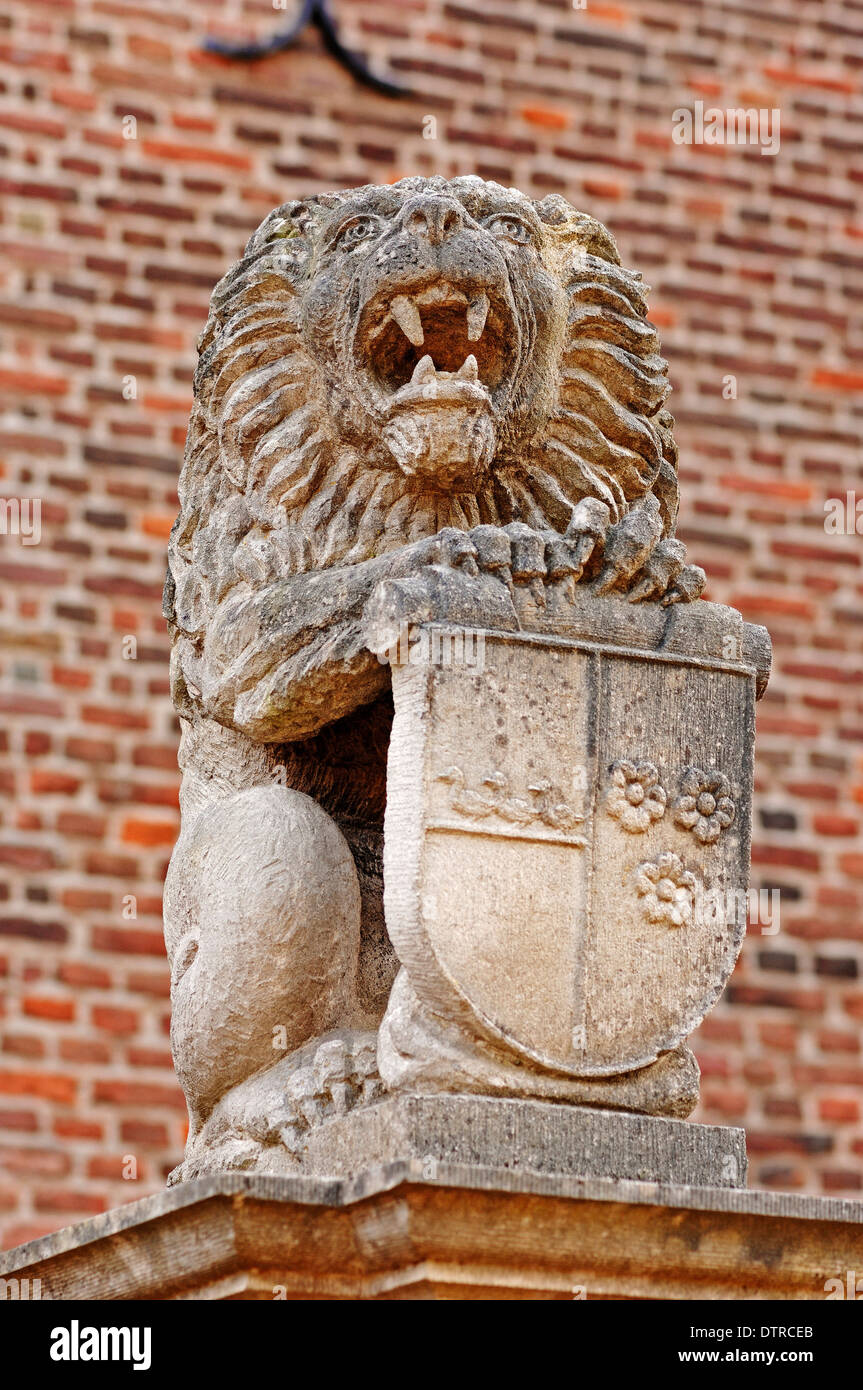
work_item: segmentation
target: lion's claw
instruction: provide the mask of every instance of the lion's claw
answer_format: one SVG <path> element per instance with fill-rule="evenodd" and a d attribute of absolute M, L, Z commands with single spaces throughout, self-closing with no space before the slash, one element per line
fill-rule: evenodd
<path fill-rule="evenodd" d="M 692 565 L 687 565 L 680 572 L 673 588 L 668 591 L 661 600 L 663 607 L 680 602 L 691 602 L 700 597 L 706 584 L 707 577 L 705 571 L 700 566 Z"/>
<path fill-rule="evenodd" d="M 437 534 L 437 553 L 434 562 L 458 569 L 475 577 L 479 572 L 479 566 L 477 562 L 477 550 L 469 534 L 456 528 L 446 527 Z"/>
<path fill-rule="evenodd" d="M 475 548 L 480 568 L 496 575 L 507 583 L 511 583 L 511 541 L 505 530 L 493 525 L 481 525 L 474 528 L 468 533 Z"/>
<path fill-rule="evenodd" d="M 640 602 L 653 598 L 660 598 L 668 593 L 684 568 L 685 560 L 685 548 L 682 542 L 672 538 L 660 541 L 654 549 L 637 577 L 637 581 L 628 596 L 631 603 Z"/>
<path fill-rule="evenodd" d="M 540 531 L 520 521 L 501 526 L 482 524 L 466 532 L 450 526 L 405 551 L 392 578 L 381 583 L 364 610 L 370 648 L 378 654 L 389 650 L 404 627 L 434 621 L 459 621 L 508 629 L 566 620 L 567 605 L 576 600 L 576 586 L 589 584 L 592 591 L 602 595 L 614 592 L 634 603 L 653 601 L 665 606 L 698 598 L 705 585 L 704 571 L 685 564 L 685 546 L 675 538 L 664 538 L 658 500 L 651 496 L 612 526 L 608 506 L 595 498 L 584 498 L 576 505 L 564 535 L 550 529 Z"/>
<path fill-rule="evenodd" d="M 605 540 L 604 565 L 595 585 L 596 592 L 603 594 L 616 590 L 625 590 L 635 575 L 644 567 L 662 535 L 662 523 L 659 513 L 659 502 L 650 495 L 644 505 L 630 512 L 608 532 Z"/>

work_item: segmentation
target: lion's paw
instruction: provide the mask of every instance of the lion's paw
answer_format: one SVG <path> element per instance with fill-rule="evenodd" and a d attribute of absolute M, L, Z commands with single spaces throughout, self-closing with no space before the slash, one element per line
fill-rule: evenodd
<path fill-rule="evenodd" d="M 184 1160 L 168 1177 L 169 1186 L 217 1171 L 286 1173 L 299 1171 L 309 1134 L 316 1126 L 378 1099 L 385 1091 L 377 1070 L 376 1034 L 345 1030 L 311 1043 L 233 1088 L 221 1099 L 199 1132 L 190 1140 Z"/>

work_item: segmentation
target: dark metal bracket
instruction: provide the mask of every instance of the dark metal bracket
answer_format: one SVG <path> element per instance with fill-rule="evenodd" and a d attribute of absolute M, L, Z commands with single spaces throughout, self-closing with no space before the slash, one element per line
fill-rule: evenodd
<path fill-rule="evenodd" d="M 330 13 L 328 0 L 302 0 L 300 13 L 289 29 L 276 34 L 269 40 L 246 44 L 207 38 L 203 45 L 206 51 L 239 61 L 252 61 L 267 57 L 292 47 L 308 24 L 312 24 L 319 30 L 326 50 L 361 83 L 384 95 L 392 97 L 405 97 L 411 95 L 409 89 L 372 72 L 362 59 L 345 47 L 340 38 L 336 22 Z"/>

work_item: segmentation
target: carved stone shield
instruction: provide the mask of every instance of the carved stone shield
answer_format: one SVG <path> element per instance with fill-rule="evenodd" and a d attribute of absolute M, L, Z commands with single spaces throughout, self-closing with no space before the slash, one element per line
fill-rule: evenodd
<path fill-rule="evenodd" d="M 754 707 L 758 679 L 767 673 L 763 634 L 730 609 L 702 602 L 689 610 L 635 610 L 625 603 L 593 599 L 574 617 L 570 634 L 486 633 L 463 648 L 449 639 L 422 642 L 393 672 L 395 719 L 390 746 L 385 834 L 385 908 L 389 935 L 422 1003 L 439 1016 L 456 1021 L 533 1064 L 572 1076 L 612 1075 L 645 1066 L 686 1038 L 716 1001 L 735 963 L 746 927 Z"/>

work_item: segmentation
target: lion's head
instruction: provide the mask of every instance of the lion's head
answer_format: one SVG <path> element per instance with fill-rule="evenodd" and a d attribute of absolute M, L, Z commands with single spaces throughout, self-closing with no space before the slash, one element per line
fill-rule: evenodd
<path fill-rule="evenodd" d="M 555 194 L 538 202 L 492 182 L 466 177 L 408 180 L 318 196 L 285 205 L 269 215 L 250 239 L 244 257 L 217 285 L 203 335 L 180 495 L 182 510 L 172 538 L 169 618 L 194 643 L 215 603 L 236 584 L 260 585 L 283 573 L 363 560 L 449 526 L 523 521 L 534 527 L 564 531 L 575 504 L 586 496 L 603 500 L 615 522 L 651 493 L 657 498 L 666 535 L 673 533 L 677 504 L 676 457 L 665 400 L 669 386 L 655 331 L 648 322 L 640 276 L 623 268 L 610 233 Z"/>

